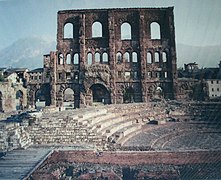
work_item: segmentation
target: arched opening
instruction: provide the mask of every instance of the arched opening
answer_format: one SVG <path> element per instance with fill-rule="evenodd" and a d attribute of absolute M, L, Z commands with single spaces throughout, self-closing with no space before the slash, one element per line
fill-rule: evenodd
<path fill-rule="evenodd" d="M 41 109 L 44 107 L 45 107 L 46 103 L 46 100 L 45 95 L 43 90 L 40 89 L 36 91 L 35 96 L 35 101 L 36 109 L 40 110 Z"/>
<path fill-rule="evenodd" d="M 103 63 L 108 63 L 108 55 L 105 51 L 102 56 L 102 59 Z"/>
<path fill-rule="evenodd" d="M 157 63 L 161 60 L 160 59 L 159 52 L 156 52 L 154 53 L 155 59 L 154 58 L 156 64 Z"/>
<path fill-rule="evenodd" d="M 79 64 L 79 55 L 80 54 L 76 53 L 74 55 L 74 63 L 75 65 Z"/>
<path fill-rule="evenodd" d="M 87 56 L 87 64 L 90 65 L 92 64 L 92 53 L 88 53 Z"/>
<path fill-rule="evenodd" d="M 95 37 L 102 37 L 102 24 L 101 23 L 97 21 L 98 22 L 94 22 L 92 26 L 92 35 L 93 39 Z"/>
<path fill-rule="evenodd" d="M 164 52 L 162 54 L 162 60 L 163 62 L 167 62 L 167 54 L 168 53 Z"/>
<path fill-rule="evenodd" d="M 66 56 L 66 64 L 71 64 L 71 56 L 72 55 L 68 54 Z"/>
<path fill-rule="evenodd" d="M 133 103 L 134 102 L 135 92 L 134 94 L 134 89 L 131 87 L 129 87 L 125 89 L 123 96 L 123 102 L 126 103 Z"/>
<path fill-rule="evenodd" d="M 20 90 L 16 92 L 16 110 L 23 110 L 23 92 Z"/>
<path fill-rule="evenodd" d="M 122 63 L 122 55 L 119 51 L 116 55 L 117 63 Z"/>
<path fill-rule="evenodd" d="M 64 103 L 64 107 L 74 107 L 74 91 L 70 88 L 66 88 L 68 89 L 65 89 L 63 97 L 65 97 L 63 99 Z"/>
<path fill-rule="evenodd" d="M 3 112 L 3 96 L 1 90 L 0 93 L 0 112 Z"/>
<path fill-rule="evenodd" d="M 92 85 L 90 89 L 91 89 L 93 98 L 93 102 L 97 102 L 105 104 L 110 104 L 110 94 L 106 87 L 104 85 L 100 84 L 95 84 L 93 85 Z"/>
<path fill-rule="evenodd" d="M 138 61 L 137 54 L 138 53 L 134 52 L 132 54 L 132 62 L 137 63 Z"/>
<path fill-rule="evenodd" d="M 130 62 L 130 56 L 129 52 L 125 52 L 124 54 L 124 58 L 125 62 Z"/>
<path fill-rule="evenodd" d="M 121 40 L 130 40 L 131 38 L 131 25 L 130 24 L 125 22 L 125 24 L 124 22 L 121 26 Z"/>
<path fill-rule="evenodd" d="M 163 91 L 162 87 L 158 86 L 157 86 L 154 93 L 154 98 L 157 99 L 162 99 L 163 97 Z"/>
<path fill-rule="evenodd" d="M 100 54 L 101 53 L 97 52 L 95 54 L 95 61 L 96 63 L 100 63 Z"/>
<path fill-rule="evenodd" d="M 151 64 L 153 62 L 152 59 L 152 53 L 151 52 L 147 52 L 147 64 Z"/>
<path fill-rule="evenodd" d="M 156 22 L 152 22 L 150 25 L 151 39 L 161 39 L 160 25 Z"/>
<path fill-rule="evenodd" d="M 74 33 L 74 27 L 72 23 L 66 23 L 64 27 L 64 38 L 73 38 L 74 36 L 73 37 Z"/>
<path fill-rule="evenodd" d="M 64 58 L 63 54 L 60 53 L 58 56 L 58 63 L 59 65 L 64 64 Z"/>

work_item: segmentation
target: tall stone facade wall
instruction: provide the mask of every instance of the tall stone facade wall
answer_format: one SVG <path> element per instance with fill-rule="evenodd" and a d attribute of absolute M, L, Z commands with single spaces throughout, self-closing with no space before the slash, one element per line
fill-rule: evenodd
<path fill-rule="evenodd" d="M 57 52 L 50 52 L 50 62 L 47 69 L 50 70 L 50 96 L 52 105 L 60 106 L 64 105 L 66 89 L 72 89 L 74 96 L 74 106 L 89 105 L 93 102 L 101 102 L 106 104 L 113 103 L 138 102 L 147 102 L 156 96 L 172 99 L 175 97 L 177 81 L 177 73 L 175 41 L 173 7 L 168 8 L 142 8 L 120 9 L 100 9 L 78 10 L 67 10 L 58 12 L 57 21 Z M 159 30 L 159 38 L 154 38 L 151 29 L 152 23 L 158 24 Z M 101 25 L 101 36 L 94 36 L 95 31 L 93 26 L 97 23 Z M 71 25 L 72 28 L 71 37 L 65 37 L 65 31 L 66 25 Z M 122 29 L 125 23 L 130 26 L 128 30 L 127 28 L 125 33 Z M 130 38 L 123 38 L 123 33 L 130 34 Z M 152 57 L 148 57 L 148 52 Z"/>

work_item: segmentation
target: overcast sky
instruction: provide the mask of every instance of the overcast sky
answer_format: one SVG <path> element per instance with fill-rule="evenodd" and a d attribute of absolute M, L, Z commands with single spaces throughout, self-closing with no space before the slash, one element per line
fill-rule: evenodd
<path fill-rule="evenodd" d="M 33 36 L 38 37 L 39 36 L 49 40 L 56 40 L 57 22 L 57 11 L 67 9 L 92 8 L 101 8 L 145 7 L 163 7 L 174 6 L 175 25 L 176 43 L 198 46 L 217 45 L 221 45 L 221 0 L 0 0 L 0 49 L 4 48 L 20 38 L 33 37 Z"/>

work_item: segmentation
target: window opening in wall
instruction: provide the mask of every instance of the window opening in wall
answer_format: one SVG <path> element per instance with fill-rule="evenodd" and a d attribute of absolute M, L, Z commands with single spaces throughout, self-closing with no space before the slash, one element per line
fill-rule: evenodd
<path fill-rule="evenodd" d="M 92 35 L 93 39 L 95 37 L 102 37 L 102 24 L 101 23 L 97 21 L 98 22 L 94 22 L 92 26 Z"/>
<path fill-rule="evenodd" d="M 64 59 L 63 54 L 59 54 L 58 63 L 59 64 L 64 64 Z"/>
<path fill-rule="evenodd" d="M 71 56 L 72 55 L 68 54 L 66 56 L 66 64 L 71 64 Z"/>
<path fill-rule="evenodd" d="M 102 56 L 102 59 L 103 63 L 108 63 L 108 55 L 105 51 Z"/>
<path fill-rule="evenodd" d="M 42 76 L 39 76 L 39 80 L 41 80 Z"/>
<path fill-rule="evenodd" d="M 160 78 L 160 72 L 156 72 L 156 78 Z"/>
<path fill-rule="evenodd" d="M 117 63 L 121 63 L 122 61 L 122 55 L 119 51 L 116 55 Z"/>
<path fill-rule="evenodd" d="M 212 93 L 214 90 L 214 88 L 212 88 Z"/>
<path fill-rule="evenodd" d="M 163 52 L 162 54 L 162 58 L 163 62 L 167 62 L 167 56 L 166 52 Z"/>
<path fill-rule="evenodd" d="M 133 80 L 137 80 L 138 78 L 138 73 L 139 72 L 135 71 L 133 73 Z"/>
<path fill-rule="evenodd" d="M 125 52 L 124 55 L 125 62 L 130 62 L 130 56 L 129 52 Z"/>
<path fill-rule="evenodd" d="M 159 62 L 160 57 L 159 56 L 159 52 L 155 52 L 155 61 L 156 63 Z"/>
<path fill-rule="evenodd" d="M 134 102 L 135 97 L 135 93 L 133 88 L 131 87 L 129 87 L 124 90 L 123 98 L 123 102 L 126 103 L 130 103 Z"/>
<path fill-rule="evenodd" d="M 78 80 L 79 76 L 79 73 L 77 72 L 75 72 L 74 75 L 75 80 Z"/>
<path fill-rule="evenodd" d="M 211 84 L 213 84 L 213 81 L 211 81 Z"/>
<path fill-rule="evenodd" d="M 74 56 L 74 63 L 75 65 L 79 64 L 79 57 L 78 53 L 75 53 Z"/>
<path fill-rule="evenodd" d="M 130 40 L 131 38 L 131 25 L 128 23 L 123 23 L 121 26 L 121 40 Z"/>
<path fill-rule="evenodd" d="M 97 52 L 95 54 L 95 62 L 100 63 L 100 54 L 101 53 Z"/>
<path fill-rule="evenodd" d="M 168 76 L 167 72 L 164 72 L 164 77 L 167 78 Z"/>
<path fill-rule="evenodd" d="M 134 52 L 132 54 L 132 62 L 136 63 L 137 62 L 138 62 L 137 58 L 137 54 L 138 53 Z"/>
<path fill-rule="evenodd" d="M 152 53 L 151 52 L 147 52 L 147 63 L 150 64 L 152 63 Z"/>
<path fill-rule="evenodd" d="M 87 58 L 87 64 L 90 65 L 92 64 L 92 53 L 88 53 Z"/>
<path fill-rule="evenodd" d="M 127 71 L 126 71 L 124 75 L 125 80 L 126 79 L 130 79 L 131 75 L 131 72 Z"/>
<path fill-rule="evenodd" d="M 61 80 L 62 78 L 62 73 L 58 73 L 58 79 Z"/>
<path fill-rule="evenodd" d="M 150 26 L 151 38 L 152 39 L 161 39 L 160 25 L 156 22 L 152 22 Z"/>
<path fill-rule="evenodd" d="M 71 80 L 71 73 L 69 72 L 66 73 L 66 78 L 67 80 Z"/>
<path fill-rule="evenodd" d="M 122 78 L 122 71 L 118 71 L 118 78 Z"/>
<path fill-rule="evenodd" d="M 219 82 L 220 81 L 217 81 L 217 85 Z"/>
<path fill-rule="evenodd" d="M 71 23 L 66 23 L 64 27 L 64 38 L 73 38 L 73 37 L 74 31 L 73 33 L 74 29 L 73 24 Z"/>
<path fill-rule="evenodd" d="M 147 77 L 150 78 L 151 78 L 151 72 L 147 72 Z"/>
<path fill-rule="evenodd" d="M 219 91 L 219 88 L 217 88 L 217 91 Z"/>

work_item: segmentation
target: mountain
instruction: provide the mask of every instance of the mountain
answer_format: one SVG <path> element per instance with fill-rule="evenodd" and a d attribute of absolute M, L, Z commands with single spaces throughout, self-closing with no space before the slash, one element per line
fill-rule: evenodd
<path fill-rule="evenodd" d="M 203 47 L 197 46 L 193 46 L 181 44 L 177 44 L 176 46 L 177 56 L 177 61 L 178 67 L 183 67 L 185 62 L 187 64 L 188 63 L 195 62 L 200 65 L 198 66 L 200 67 L 218 67 L 218 65 L 221 60 L 221 45 L 213 46 L 201 46 Z"/>
<path fill-rule="evenodd" d="M 30 69 L 38 68 L 43 66 L 43 55 L 51 52 L 49 51 L 54 51 L 56 46 L 56 42 L 52 41 L 47 41 L 41 38 L 26 38 L 24 39 L 20 39 L 4 49 L 0 50 L 0 67 L 26 67 Z M 176 44 L 177 56 L 177 61 L 178 67 L 183 67 L 184 63 L 195 62 L 199 64 L 199 67 L 217 67 L 221 58 L 221 45 L 200 47 L 201 46 L 193 46 L 181 44 Z"/>
<path fill-rule="evenodd" d="M 43 66 L 43 55 L 46 54 L 51 53 L 49 52 L 55 50 L 55 42 L 47 42 L 46 40 L 39 38 L 26 38 L 24 39 L 20 39 L 15 42 L 11 45 L 1 50 L 0 51 L 0 67 L 26 67 L 30 69 L 38 68 Z"/>

